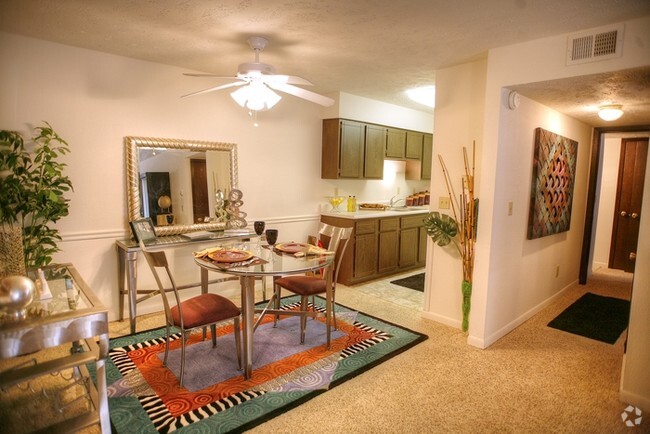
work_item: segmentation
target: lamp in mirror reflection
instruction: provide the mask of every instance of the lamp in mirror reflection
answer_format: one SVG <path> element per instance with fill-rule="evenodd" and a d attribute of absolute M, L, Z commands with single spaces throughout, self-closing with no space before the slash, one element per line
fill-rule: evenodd
<path fill-rule="evenodd" d="M 617 105 L 613 104 L 614 105 L 605 105 L 600 107 L 598 114 L 600 118 L 606 121 L 613 121 L 619 119 L 624 113 L 621 105 Z"/>
<path fill-rule="evenodd" d="M 169 210 L 171 206 L 171 199 L 169 196 L 165 195 L 161 195 L 158 199 L 157 204 L 158 202 L 158 205 L 164 213 L 169 213 Z"/>

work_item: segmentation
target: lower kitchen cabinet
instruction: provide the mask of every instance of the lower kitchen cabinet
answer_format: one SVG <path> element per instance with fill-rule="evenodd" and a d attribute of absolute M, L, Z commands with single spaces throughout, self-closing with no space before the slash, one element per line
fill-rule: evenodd
<path fill-rule="evenodd" d="M 374 276 L 376 274 L 378 253 L 378 236 L 377 231 L 378 221 L 374 220 L 365 220 L 357 222 L 353 233 L 352 246 L 349 245 L 345 255 L 349 255 L 351 246 L 354 253 L 354 259 L 353 278 L 360 279 Z"/>
<path fill-rule="evenodd" d="M 321 216 L 321 221 L 336 226 L 353 228 L 353 233 L 342 261 L 338 277 L 338 282 L 347 285 L 353 285 L 378 278 L 400 273 L 407 270 L 424 266 L 426 253 L 426 231 L 423 225 L 424 212 L 401 217 L 371 218 L 349 218 L 326 215 Z"/>
<path fill-rule="evenodd" d="M 399 265 L 399 252 L 398 248 L 399 244 L 399 218 L 379 219 L 379 250 L 377 272 L 381 274 L 396 271 Z"/>

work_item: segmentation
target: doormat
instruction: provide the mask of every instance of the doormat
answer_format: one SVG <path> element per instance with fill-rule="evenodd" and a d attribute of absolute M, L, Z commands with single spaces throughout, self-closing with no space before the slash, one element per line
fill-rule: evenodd
<path fill-rule="evenodd" d="M 591 293 L 586 293 L 550 322 L 548 326 L 553 328 L 611 344 L 615 343 L 628 325 L 630 306 L 630 302 L 626 300 L 598 295 Z"/>
<path fill-rule="evenodd" d="M 411 289 L 422 292 L 424 291 L 424 287 L 425 273 L 422 273 L 400 279 L 392 281 L 390 283 L 405 287 Z"/>
<path fill-rule="evenodd" d="M 291 316 L 281 317 L 277 327 L 273 328 L 273 317 L 267 315 L 254 334 L 253 372 L 251 379 L 244 381 L 242 371 L 238 372 L 231 323 L 218 328 L 218 346 L 213 348 L 209 337 L 201 342 L 201 332 L 192 333 L 187 349 L 184 387 L 180 388 L 177 376 L 180 353 L 180 334 L 170 345 L 168 367 L 162 365 L 166 333 L 164 328 L 112 339 L 106 366 L 111 423 L 113 433 L 151 432 L 168 433 L 179 429 L 215 433 L 238 432 L 250 429 L 307 401 L 426 340 L 428 336 L 336 304 L 338 330 L 332 332 L 331 350 L 325 349 L 325 318 L 308 319 L 305 345 L 300 344 L 299 317 Z M 299 297 L 285 297 L 282 308 L 295 309 L 299 306 Z M 324 299 L 316 298 L 316 309 L 324 311 Z"/>

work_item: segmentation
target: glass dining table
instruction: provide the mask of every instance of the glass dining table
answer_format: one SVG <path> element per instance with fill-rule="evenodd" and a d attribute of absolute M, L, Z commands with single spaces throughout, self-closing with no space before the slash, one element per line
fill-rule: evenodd
<path fill-rule="evenodd" d="M 244 368 L 244 377 L 249 380 L 252 372 L 253 336 L 256 325 L 261 319 L 256 323 L 254 314 L 258 313 L 262 316 L 269 314 L 296 315 L 305 315 L 297 311 L 278 310 L 269 308 L 274 300 L 274 295 L 267 302 L 266 307 L 259 309 L 255 309 L 255 280 L 269 276 L 274 278 L 323 270 L 323 278 L 327 280 L 326 307 L 326 336 L 327 348 L 330 349 L 331 335 L 332 299 L 332 281 L 334 258 L 332 253 L 311 255 L 286 253 L 265 244 L 254 242 L 237 245 L 237 249 L 244 250 L 252 253 L 253 257 L 240 263 L 219 263 L 206 258 L 195 258 L 195 263 L 200 267 L 201 275 L 201 293 L 208 293 L 209 272 L 217 272 L 239 277 L 241 293 L 243 354 Z M 309 316 L 321 316 L 322 314 L 309 312 Z"/>

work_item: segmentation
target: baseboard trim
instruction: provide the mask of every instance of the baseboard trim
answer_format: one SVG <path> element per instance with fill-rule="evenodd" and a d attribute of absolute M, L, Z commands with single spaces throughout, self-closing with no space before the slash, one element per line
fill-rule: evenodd
<path fill-rule="evenodd" d="M 650 412 L 650 399 L 646 397 L 624 390 L 620 390 L 619 394 L 619 398 L 622 402 L 633 405 L 641 409 L 645 413 Z"/>
<path fill-rule="evenodd" d="M 577 280 L 575 280 L 547 299 L 527 311 L 503 327 L 484 339 L 476 338 L 472 338 L 480 348 L 487 348 L 501 338 L 516 328 L 548 306 L 559 297 L 563 295 L 566 291 L 577 283 Z M 477 344 L 481 341 L 482 347 Z"/>
<path fill-rule="evenodd" d="M 448 317 L 433 313 L 429 312 L 422 311 L 421 314 L 422 317 L 457 329 L 461 329 L 461 321 Z"/>

